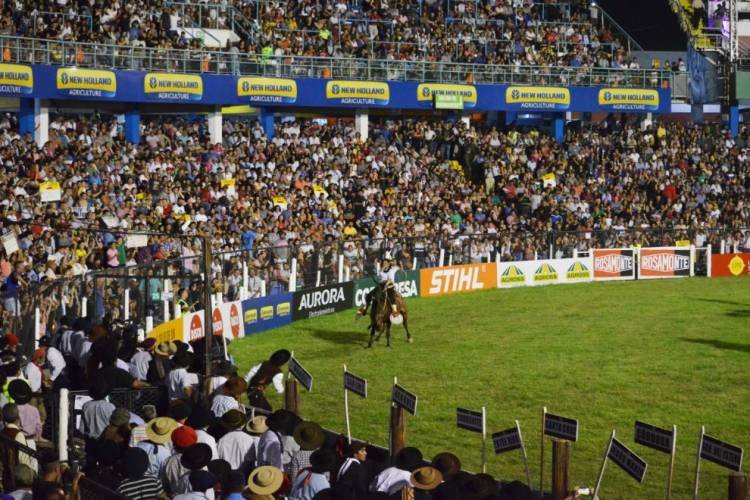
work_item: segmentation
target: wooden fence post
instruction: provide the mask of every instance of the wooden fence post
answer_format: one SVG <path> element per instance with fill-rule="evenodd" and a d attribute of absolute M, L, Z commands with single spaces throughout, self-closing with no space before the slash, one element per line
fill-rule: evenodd
<path fill-rule="evenodd" d="M 553 468 L 552 473 L 552 491 L 554 500 L 562 500 L 567 497 L 570 489 L 569 476 L 570 468 L 572 443 L 570 441 L 554 439 L 553 443 L 552 464 Z"/>
<path fill-rule="evenodd" d="M 747 482 L 747 476 L 744 474 L 735 473 L 728 476 L 728 500 L 746 500 L 747 498 L 748 487 Z"/>

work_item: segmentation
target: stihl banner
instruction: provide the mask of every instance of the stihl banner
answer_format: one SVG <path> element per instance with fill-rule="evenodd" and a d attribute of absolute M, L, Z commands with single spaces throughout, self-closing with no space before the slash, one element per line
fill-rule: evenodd
<path fill-rule="evenodd" d="M 691 275 L 692 266 L 691 249 L 682 247 L 659 247 L 655 248 L 641 248 L 639 252 L 639 258 L 638 275 L 639 279 L 648 279 L 686 277 Z"/>
<path fill-rule="evenodd" d="M 607 280 L 631 280 L 635 279 L 635 258 L 633 249 L 592 249 L 593 261 L 594 279 L 598 281 Z"/>

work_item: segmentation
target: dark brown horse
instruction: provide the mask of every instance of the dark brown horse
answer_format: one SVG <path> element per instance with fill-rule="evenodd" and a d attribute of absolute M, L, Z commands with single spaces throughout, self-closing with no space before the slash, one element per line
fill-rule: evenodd
<path fill-rule="evenodd" d="M 398 293 L 391 282 L 390 287 L 386 287 L 382 292 L 370 312 L 370 336 L 367 348 L 372 347 L 373 339 L 378 342 L 384 330 L 386 334 L 387 347 L 390 347 L 390 331 L 392 323 L 391 318 L 391 314 L 400 314 L 403 319 L 403 326 L 407 335 L 407 342 L 412 343 L 412 338 L 408 329 L 408 313 L 406 305 L 403 299 Z"/>

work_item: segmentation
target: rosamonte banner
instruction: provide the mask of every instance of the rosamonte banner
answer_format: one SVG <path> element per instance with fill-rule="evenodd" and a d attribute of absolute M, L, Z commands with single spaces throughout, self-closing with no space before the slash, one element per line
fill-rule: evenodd
<path fill-rule="evenodd" d="M 552 284 L 587 282 L 593 281 L 592 257 L 580 257 L 578 258 L 542 260 L 532 261 L 519 261 L 501 262 L 497 264 L 497 288 L 507 288 L 521 286 L 534 286 Z"/>
<path fill-rule="evenodd" d="M 592 252 L 593 261 L 594 279 L 598 281 L 607 280 L 631 280 L 635 279 L 635 254 L 633 249 L 593 249 Z"/>
<path fill-rule="evenodd" d="M 736 277 L 750 275 L 750 253 L 732 253 L 730 254 L 715 254 L 711 256 L 712 261 L 711 272 L 711 277 Z"/>
<path fill-rule="evenodd" d="M 691 249 L 683 247 L 655 247 L 653 248 L 641 248 L 639 251 L 638 279 L 645 279 L 672 278 L 683 277 L 690 277 L 693 264 L 691 256 Z"/>
<path fill-rule="evenodd" d="M 422 297 L 434 297 L 447 294 L 496 288 L 497 277 L 496 275 L 497 267 L 496 263 L 482 263 L 435 268 L 429 268 L 420 270 L 420 292 Z"/>

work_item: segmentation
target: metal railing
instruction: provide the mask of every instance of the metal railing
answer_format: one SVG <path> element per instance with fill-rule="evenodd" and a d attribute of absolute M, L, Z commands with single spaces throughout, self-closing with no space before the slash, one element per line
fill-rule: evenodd
<path fill-rule="evenodd" d="M 631 87 L 641 88 L 672 87 L 674 73 L 665 70 L 540 66 L 497 65 L 422 61 L 377 60 L 350 58 L 293 56 L 265 57 L 261 55 L 205 50 L 181 50 L 60 41 L 2 35 L 0 39 L 0 53 L 6 55 L 6 62 L 23 64 L 74 65 L 93 68 L 135 70 L 165 70 L 184 73 L 205 73 L 231 75 L 257 75 L 274 77 L 325 78 L 341 78 L 361 80 L 426 81 L 457 83 L 501 84 L 564 85 Z"/>

